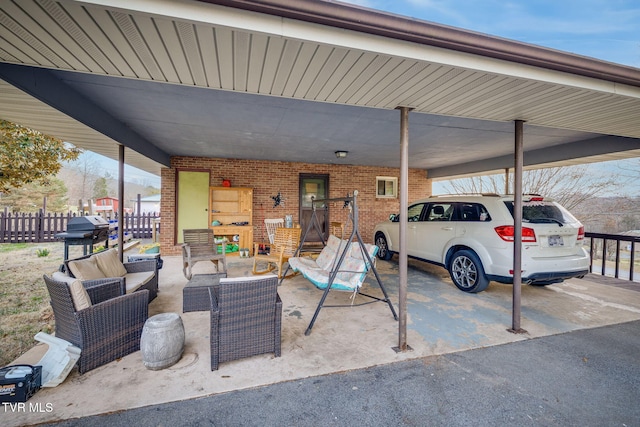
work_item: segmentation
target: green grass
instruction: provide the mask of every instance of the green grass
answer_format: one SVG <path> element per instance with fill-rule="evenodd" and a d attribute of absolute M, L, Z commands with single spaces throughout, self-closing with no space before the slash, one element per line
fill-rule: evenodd
<path fill-rule="evenodd" d="M 54 322 L 47 289 L 42 278 L 43 274 L 51 274 L 58 269 L 62 261 L 64 243 L 60 242 L 53 243 L 28 243 L 0 244 L 0 366 L 5 366 L 37 344 L 33 337 L 37 332 L 42 331 L 53 334 Z M 46 249 L 50 254 L 45 257 L 38 257 L 38 249 Z"/>
<path fill-rule="evenodd" d="M 1 244 L 0 245 L 0 253 L 16 252 L 24 249 L 27 248 L 34 246 L 34 244 L 28 243 L 3 243 Z"/>

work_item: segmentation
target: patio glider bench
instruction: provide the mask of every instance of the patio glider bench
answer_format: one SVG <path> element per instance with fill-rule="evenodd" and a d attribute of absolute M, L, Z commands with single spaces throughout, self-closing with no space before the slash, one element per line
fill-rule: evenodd
<path fill-rule="evenodd" d="M 294 272 L 299 272 L 319 289 L 324 289 L 328 286 L 332 273 L 337 269 L 334 280 L 331 284 L 331 289 L 357 292 L 362 284 L 370 267 L 361 250 L 360 243 L 340 239 L 334 235 L 330 235 L 325 246 L 315 260 L 310 258 L 300 257 L 293 257 L 289 259 L 289 263 Z M 378 250 L 378 246 L 366 244 L 364 246 L 372 261 Z M 338 266 L 339 258 L 349 244 L 341 264 Z"/>
<path fill-rule="evenodd" d="M 129 294 L 141 290 L 149 290 L 149 302 L 156 298 L 158 291 L 158 279 L 157 264 L 154 259 L 124 263 L 119 260 L 117 250 L 114 248 L 108 250 L 84 256 L 76 259 L 66 260 L 64 262 L 66 272 L 70 277 L 77 278 L 83 281 L 108 278 L 115 278 L 120 281 L 123 293 Z"/>
<path fill-rule="evenodd" d="M 319 289 L 324 291 L 305 334 L 309 335 L 321 309 L 325 307 L 349 307 L 360 306 L 376 302 L 385 302 L 389 307 L 392 314 L 396 320 L 398 319 L 392 304 L 375 268 L 375 256 L 379 249 L 376 245 L 362 243 L 356 228 L 354 234 L 358 237 L 358 241 L 353 241 L 353 234 L 349 240 L 340 239 L 334 235 L 330 235 L 326 244 L 316 259 L 297 257 L 290 258 L 289 263 L 294 272 L 299 272 Z M 369 270 L 373 270 L 377 282 L 383 295 L 383 297 L 361 292 L 361 288 Z M 352 296 L 350 304 L 324 304 L 330 290 L 351 292 Z M 356 295 L 365 297 L 365 301 L 355 302 Z"/>

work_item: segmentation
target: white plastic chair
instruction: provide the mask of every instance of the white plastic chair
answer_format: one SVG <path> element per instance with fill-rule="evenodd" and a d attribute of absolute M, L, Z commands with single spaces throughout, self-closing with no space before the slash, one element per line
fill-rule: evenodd
<path fill-rule="evenodd" d="M 267 232 L 269 243 L 272 244 L 274 243 L 274 239 L 275 233 L 276 228 L 285 226 L 284 225 L 284 218 L 279 218 L 271 219 L 265 218 L 264 221 Z"/>

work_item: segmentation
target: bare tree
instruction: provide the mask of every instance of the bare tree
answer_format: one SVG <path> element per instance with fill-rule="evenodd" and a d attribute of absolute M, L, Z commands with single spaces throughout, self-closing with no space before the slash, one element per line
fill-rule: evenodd
<path fill-rule="evenodd" d="M 570 210 L 587 200 L 592 199 L 623 185 L 615 179 L 613 175 L 604 178 L 591 173 L 589 165 L 578 165 L 580 166 L 560 167 L 531 170 L 523 172 L 523 194 L 540 194 L 554 199 Z M 456 179 L 449 181 L 445 186 L 446 191 L 457 194 L 474 193 L 490 193 L 503 194 L 505 190 L 505 174 Z M 510 188 L 513 188 L 513 174 L 510 174 Z"/>
<path fill-rule="evenodd" d="M 58 176 L 67 184 L 69 199 L 74 202 L 81 199 L 86 201 L 92 197 L 95 181 L 101 176 L 101 170 L 99 164 L 90 156 L 83 154 L 76 161 L 68 163 Z"/>

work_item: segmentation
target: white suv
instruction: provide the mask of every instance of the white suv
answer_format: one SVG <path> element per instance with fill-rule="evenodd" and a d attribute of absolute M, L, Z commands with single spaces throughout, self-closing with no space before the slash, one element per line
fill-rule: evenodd
<path fill-rule="evenodd" d="M 443 266 L 448 270 L 455 285 L 462 291 L 475 293 L 485 290 L 490 281 L 513 284 L 513 243 L 514 239 L 513 196 L 487 195 L 451 195 L 433 197 L 413 202 L 408 209 L 407 248 L 409 256 Z M 523 196 L 522 257 L 522 282 L 534 285 L 544 285 L 561 282 L 566 279 L 585 276 L 589 269 L 589 256 L 583 247 L 584 235 L 584 226 L 564 208 L 552 200 L 536 195 Z M 394 253 L 399 251 L 399 219 L 397 215 L 391 215 L 389 220 L 377 224 L 374 230 L 375 244 L 379 247 L 378 258 L 388 261 Z"/>

